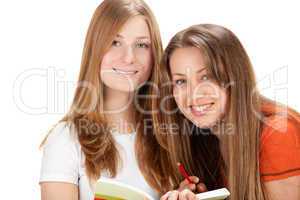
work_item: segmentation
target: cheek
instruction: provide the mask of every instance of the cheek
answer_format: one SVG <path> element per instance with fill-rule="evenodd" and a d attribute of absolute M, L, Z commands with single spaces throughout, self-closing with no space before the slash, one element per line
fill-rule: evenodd
<path fill-rule="evenodd" d="M 228 99 L 226 91 L 223 91 L 221 101 L 221 106 L 222 114 L 225 114 L 227 106 L 227 99 Z"/>
<path fill-rule="evenodd" d="M 186 104 L 187 99 L 186 94 L 186 93 L 181 90 L 183 89 L 179 89 L 175 87 L 173 90 L 173 96 L 177 105 L 181 111 L 182 110 L 187 106 L 185 106 Z"/>
<path fill-rule="evenodd" d="M 119 58 L 118 55 L 121 55 L 116 52 L 112 50 L 110 50 L 110 51 L 106 53 L 103 57 L 101 64 L 101 70 L 104 69 L 109 69 L 113 67 L 116 62 Z"/>
<path fill-rule="evenodd" d="M 140 78 L 144 80 L 149 78 L 150 75 L 152 71 L 153 66 L 154 68 L 154 63 L 152 57 L 151 52 L 141 52 L 138 54 L 136 54 L 136 64 L 140 66 L 141 70 L 141 74 Z"/>
<path fill-rule="evenodd" d="M 225 90 L 221 90 L 220 92 L 219 99 L 219 103 L 218 101 L 219 106 L 219 110 L 218 108 L 219 115 L 224 115 L 226 111 L 227 101 L 227 95 Z"/>
<path fill-rule="evenodd" d="M 136 56 L 135 54 L 138 63 L 143 66 L 146 70 L 150 68 L 151 70 L 151 67 L 153 64 L 152 54 L 150 50 L 138 50 L 135 52 Z"/>

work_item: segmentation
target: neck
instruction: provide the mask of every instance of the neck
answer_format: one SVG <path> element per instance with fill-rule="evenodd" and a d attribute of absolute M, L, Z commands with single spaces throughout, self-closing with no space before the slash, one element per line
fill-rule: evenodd
<path fill-rule="evenodd" d="M 228 123 L 225 123 L 227 122 L 223 119 L 221 119 L 217 121 L 214 125 L 210 127 L 210 129 L 215 136 L 218 137 L 219 140 L 221 140 L 222 136 L 226 135 L 227 134 L 231 134 L 232 129 L 231 131 L 232 126 L 231 128 Z"/>
<path fill-rule="evenodd" d="M 108 121 L 109 127 L 111 128 L 113 132 L 128 133 L 132 133 L 135 129 L 135 111 L 133 103 L 133 92 L 126 92 L 115 90 L 108 88 L 107 87 L 105 91 L 104 102 L 104 112 L 106 117 Z"/>
<path fill-rule="evenodd" d="M 224 120 L 220 120 L 216 125 L 210 128 L 213 134 L 218 138 L 219 142 L 220 152 L 225 162 L 228 162 L 229 158 L 228 150 L 228 146 L 225 146 L 227 143 L 230 135 L 234 135 L 234 127 L 229 123 Z"/>

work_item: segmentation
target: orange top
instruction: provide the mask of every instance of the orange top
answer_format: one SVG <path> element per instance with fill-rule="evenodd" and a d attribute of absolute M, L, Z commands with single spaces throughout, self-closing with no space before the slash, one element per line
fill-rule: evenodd
<path fill-rule="evenodd" d="M 265 122 L 263 126 L 261 138 L 260 155 L 260 168 L 261 178 L 263 182 L 284 179 L 289 177 L 294 176 L 300 175 L 300 123 L 292 119 L 288 119 L 285 117 L 276 116 L 278 117 L 269 117 Z"/>

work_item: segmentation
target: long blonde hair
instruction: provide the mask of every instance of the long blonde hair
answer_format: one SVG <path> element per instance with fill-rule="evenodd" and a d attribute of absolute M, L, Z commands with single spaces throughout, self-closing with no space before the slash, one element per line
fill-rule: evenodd
<path fill-rule="evenodd" d="M 153 111 L 152 122 L 154 129 L 154 136 L 147 134 L 139 138 L 144 142 L 143 150 L 148 158 L 143 160 L 148 172 L 147 180 L 156 188 L 163 192 L 171 189 L 175 189 L 184 178 L 178 173 L 177 162 L 181 162 L 186 166 L 188 173 L 198 176 L 207 185 L 209 190 L 227 186 L 231 192 L 230 200 L 258 200 L 267 199 L 260 176 L 259 150 L 262 126 L 261 119 L 257 116 L 266 117 L 280 113 L 283 109 L 275 108 L 275 103 L 259 94 L 256 88 L 256 82 L 254 72 L 249 57 L 237 37 L 229 30 L 221 26 L 210 24 L 201 24 L 192 26 L 176 34 L 170 41 L 165 50 L 161 64 L 160 73 L 154 74 L 156 82 L 161 89 L 158 94 L 154 89 L 152 95 L 160 97 L 152 99 L 151 106 Z M 218 84 L 227 88 L 228 101 L 226 115 L 222 123 L 225 128 L 220 140 L 208 130 L 199 129 L 190 122 L 178 111 L 174 98 L 165 98 L 172 96 L 172 85 L 164 83 L 171 83 L 170 66 L 170 58 L 176 49 L 185 47 L 196 47 L 203 55 L 209 72 Z M 180 128 L 167 130 L 160 128 L 168 124 L 177 124 Z M 289 108 L 288 117 L 299 120 L 299 115 Z M 165 150 L 158 149 L 154 151 L 152 147 L 155 143 L 154 138 Z M 164 153 L 153 155 L 147 155 L 160 151 Z M 154 173 L 148 173 L 159 169 L 162 171 Z M 164 112 L 160 109 L 163 101 Z M 150 163 L 156 162 L 155 166 Z M 161 180 L 166 181 L 163 185 Z"/>
<path fill-rule="evenodd" d="M 58 122 L 70 122 L 75 125 L 76 131 L 81 148 L 85 156 L 85 160 L 86 172 L 91 181 L 99 178 L 103 169 L 107 170 L 112 177 L 116 176 L 119 164 L 119 154 L 116 147 L 115 142 L 109 130 L 107 122 L 103 113 L 103 93 L 104 86 L 100 78 L 100 67 L 103 56 L 109 49 L 115 37 L 127 20 L 135 16 L 143 16 L 148 26 L 151 38 L 151 45 L 153 64 L 153 71 L 155 72 L 159 65 L 159 61 L 162 55 L 162 44 L 158 25 L 153 14 L 150 9 L 143 0 L 104 0 L 96 9 L 91 20 L 87 33 L 83 50 L 81 65 L 77 86 L 71 107 L 68 113 Z M 145 86 L 140 88 L 136 93 L 147 93 L 149 89 Z M 143 100 L 138 103 L 143 107 Z M 142 113 L 136 113 L 137 116 Z"/>

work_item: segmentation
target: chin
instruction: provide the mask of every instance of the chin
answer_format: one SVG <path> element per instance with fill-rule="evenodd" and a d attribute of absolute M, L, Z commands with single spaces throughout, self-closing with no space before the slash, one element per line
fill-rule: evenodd
<path fill-rule="evenodd" d="M 137 88 L 133 88 L 129 86 L 127 87 L 123 85 L 124 86 L 116 87 L 108 87 L 116 91 L 125 92 L 126 92 L 130 93 L 135 91 L 136 89 Z"/>
<path fill-rule="evenodd" d="M 107 81 L 103 80 L 104 85 L 108 88 L 118 91 L 127 92 L 132 92 L 136 90 L 137 88 L 137 84 L 133 81 L 132 83 L 134 84 L 128 84 L 128 82 L 120 80 L 111 80 Z"/>
<path fill-rule="evenodd" d="M 214 120 L 206 119 L 199 120 L 199 118 L 197 119 L 194 118 L 191 120 L 197 127 L 202 128 L 209 129 L 213 126 L 214 122 Z"/>

